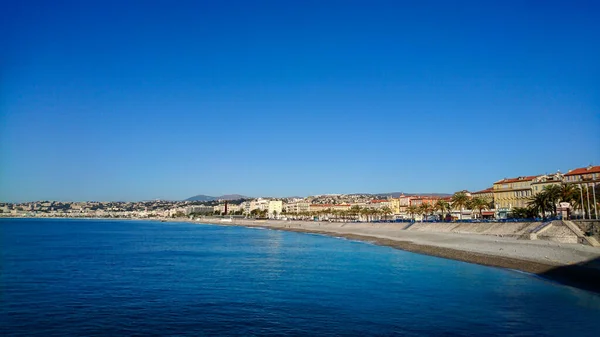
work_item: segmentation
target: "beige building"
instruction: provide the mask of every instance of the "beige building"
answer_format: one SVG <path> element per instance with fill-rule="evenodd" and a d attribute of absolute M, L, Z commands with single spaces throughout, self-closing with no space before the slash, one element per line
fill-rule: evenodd
<path fill-rule="evenodd" d="M 227 203 L 227 213 L 230 214 L 234 212 L 236 212 L 242 209 L 241 205 L 235 205 Z M 225 204 L 220 204 L 215 206 L 214 207 L 214 211 L 218 213 L 223 214 L 225 211 Z"/>
<path fill-rule="evenodd" d="M 485 200 L 489 202 L 493 202 L 494 200 L 494 191 L 493 187 L 491 187 L 484 190 L 479 191 L 475 192 L 472 192 L 471 195 L 474 198 L 480 198 Z"/>
<path fill-rule="evenodd" d="M 411 205 L 411 200 L 417 197 L 413 196 L 408 196 L 402 195 L 398 198 L 399 206 L 399 214 L 404 217 L 408 219 L 409 215 L 407 212 L 407 208 Z"/>
<path fill-rule="evenodd" d="M 400 199 L 398 198 L 391 198 L 387 201 L 389 201 L 389 208 L 392 210 L 393 214 L 400 214 Z"/>
<path fill-rule="evenodd" d="M 352 205 L 350 204 L 310 204 L 309 212 L 319 212 L 327 210 L 348 210 L 350 209 Z"/>
<path fill-rule="evenodd" d="M 531 183 L 532 195 L 535 195 L 543 191 L 546 186 L 557 185 L 563 183 L 564 177 L 559 171 L 555 174 L 549 175 L 541 175 L 536 177 Z"/>
<path fill-rule="evenodd" d="M 365 207 L 375 209 L 390 208 L 390 201 L 385 199 L 380 199 L 382 200 L 371 200 L 371 201 L 367 203 Z"/>
<path fill-rule="evenodd" d="M 493 185 L 493 196 L 497 211 L 504 212 L 509 211 L 513 208 L 518 207 L 527 207 L 528 200 L 532 195 L 531 184 L 537 176 L 521 176 L 523 177 L 511 178 L 506 178 L 496 182 Z"/>
<path fill-rule="evenodd" d="M 305 212 L 309 212 L 310 208 L 310 204 L 309 202 L 304 200 L 299 200 L 301 201 L 298 201 L 286 204 L 285 207 L 286 213 L 295 214 L 303 213 Z"/>

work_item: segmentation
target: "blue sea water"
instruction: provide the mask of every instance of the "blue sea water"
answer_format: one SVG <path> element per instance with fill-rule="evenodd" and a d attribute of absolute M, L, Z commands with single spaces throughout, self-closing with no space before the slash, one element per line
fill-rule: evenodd
<path fill-rule="evenodd" d="M 137 221 L 2 219 L 0 223 L 0 335 L 16 336 L 233 335 L 299 335 L 498 336 L 597 336 L 600 319 L 600 295 L 551 282 L 532 275 L 416 254 L 370 244 L 309 234 L 210 225 Z"/>

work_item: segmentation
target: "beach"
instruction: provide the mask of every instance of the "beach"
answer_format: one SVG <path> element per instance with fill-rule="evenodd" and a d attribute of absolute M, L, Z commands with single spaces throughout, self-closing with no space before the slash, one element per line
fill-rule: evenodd
<path fill-rule="evenodd" d="M 236 219 L 230 222 L 212 218 L 205 218 L 192 221 L 183 218 L 179 221 L 233 226 L 257 227 L 270 229 L 319 234 L 369 242 L 374 244 L 387 246 L 412 252 L 483 265 L 517 270 L 535 274 L 573 286 L 593 291 L 600 292 L 600 248 L 574 243 L 566 243 L 538 240 L 526 240 L 513 237 L 460 233 L 447 233 L 405 230 L 406 223 L 353 223 Z"/>

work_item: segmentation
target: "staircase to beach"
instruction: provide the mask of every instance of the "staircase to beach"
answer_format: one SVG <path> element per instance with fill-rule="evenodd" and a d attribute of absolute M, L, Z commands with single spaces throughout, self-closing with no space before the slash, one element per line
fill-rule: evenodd
<path fill-rule="evenodd" d="M 595 247 L 600 247 L 600 243 L 594 237 L 590 236 L 586 236 L 583 232 L 576 224 L 571 221 L 567 220 L 565 220 L 561 222 L 563 222 L 578 238 L 578 243 L 586 244 Z"/>

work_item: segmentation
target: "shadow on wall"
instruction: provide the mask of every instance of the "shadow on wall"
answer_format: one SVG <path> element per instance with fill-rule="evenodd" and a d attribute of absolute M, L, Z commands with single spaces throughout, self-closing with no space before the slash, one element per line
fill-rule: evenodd
<path fill-rule="evenodd" d="M 600 257 L 592 260 L 577 264 L 553 268 L 545 272 L 539 274 L 539 276 L 556 281 L 557 281 L 566 285 L 572 286 L 594 292 L 600 293 Z"/>

